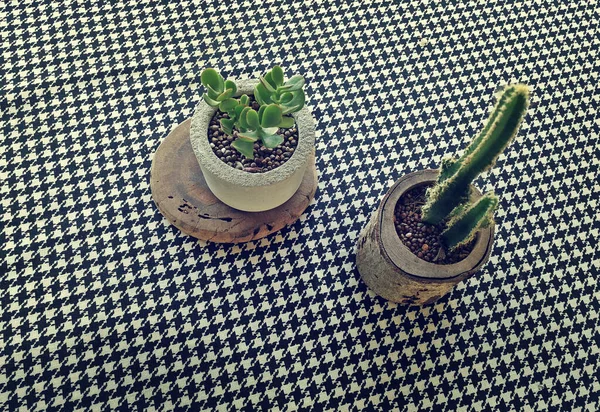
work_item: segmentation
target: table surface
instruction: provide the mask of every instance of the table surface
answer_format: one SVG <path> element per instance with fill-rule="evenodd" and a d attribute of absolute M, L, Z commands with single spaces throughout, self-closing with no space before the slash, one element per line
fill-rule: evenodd
<path fill-rule="evenodd" d="M 1 92 L 0 201 L 0 410 L 139 408 L 207 410 L 257 409 L 482 410 L 599 410 L 600 385 L 598 371 L 600 348 L 599 234 L 598 203 L 599 192 L 600 14 L 597 2 L 419 2 L 391 5 L 384 1 L 343 3 L 251 2 L 90 2 L 44 1 L 4 1 L 0 7 Z M 200 71 L 214 66 L 229 78 L 255 77 L 275 64 L 306 77 L 309 104 L 318 123 L 317 166 L 321 177 L 316 199 L 297 223 L 265 239 L 235 246 L 199 242 L 169 225 L 151 201 L 149 179 L 152 154 L 171 129 L 191 116 L 201 98 Z M 493 170 L 475 182 L 484 191 L 494 190 L 501 198 L 497 219 L 497 238 L 491 259 L 484 269 L 431 307 L 409 307 L 388 303 L 368 290 L 356 270 L 354 256 L 358 235 L 390 184 L 410 171 L 438 166 L 443 156 L 459 152 L 481 127 L 500 87 L 519 80 L 532 87 L 532 104 L 518 137 Z"/>

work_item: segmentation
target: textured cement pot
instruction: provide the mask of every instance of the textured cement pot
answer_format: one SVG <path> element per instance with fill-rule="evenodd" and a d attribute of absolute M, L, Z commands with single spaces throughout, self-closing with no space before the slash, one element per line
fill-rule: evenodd
<path fill-rule="evenodd" d="M 422 305 L 432 303 L 450 291 L 455 285 L 471 276 L 486 263 L 492 250 L 494 227 L 481 230 L 477 236 L 475 247 L 468 257 L 458 263 L 446 265 L 440 265 L 428 262 L 417 257 L 404 245 L 397 235 L 394 223 L 394 210 L 398 200 L 404 193 L 412 188 L 432 183 L 436 180 L 439 171 L 430 169 L 416 172 L 404 176 L 390 188 L 359 238 L 357 250 L 357 266 L 363 280 L 375 293 L 393 302 Z M 481 196 L 480 192 L 474 187 L 477 197 Z"/>
<path fill-rule="evenodd" d="M 312 160 L 314 151 L 315 131 L 314 120 L 309 110 L 305 107 L 298 112 L 293 114 L 299 134 L 299 138 L 297 148 L 287 162 L 275 169 L 264 173 L 250 173 L 230 167 L 222 162 L 213 152 L 210 146 L 207 135 L 210 122 L 216 110 L 202 100 L 196 108 L 191 123 L 190 136 L 191 144 L 209 188 L 214 195 L 227 205 L 239 210 L 255 212 L 273 209 L 289 200 L 300 186 L 306 170 Z M 238 96 L 244 94 L 250 95 L 254 93 L 255 80 L 236 81 L 238 88 Z"/>

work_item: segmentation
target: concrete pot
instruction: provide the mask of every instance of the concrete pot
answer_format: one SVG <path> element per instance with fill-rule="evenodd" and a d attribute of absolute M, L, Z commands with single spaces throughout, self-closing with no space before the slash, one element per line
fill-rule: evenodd
<path fill-rule="evenodd" d="M 357 249 L 357 267 L 363 280 L 375 293 L 393 302 L 422 305 L 432 303 L 450 291 L 455 285 L 471 276 L 487 262 L 493 246 L 494 227 L 483 229 L 478 233 L 473 251 L 463 260 L 455 264 L 443 265 L 431 263 L 417 257 L 404 245 L 397 235 L 394 223 L 394 210 L 398 200 L 405 192 L 413 188 L 435 182 L 439 171 L 430 169 L 411 173 L 398 180 L 390 189 L 360 236 Z M 478 197 L 482 197 L 480 191 L 473 187 Z"/>
<path fill-rule="evenodd" d="M 238 210 L 254 212 L 269 210 L 281 205 L 291 198 L 298 189 L 303 179 L 307 167 L 313 167 L 309 163 L 314 152 L 315 130 L 315 122 L 309 110 L 305 107 L 298 112 L 293 114 L 299 134 L 298 144 L 296 150 L 287 162 L 275 169 L 264 173 L 250 173 L 230 167 L 221 161 L 213 152 L 210 146 L 207 134 L 210 122 L 216 110 L 202 100 L 196 108 L 191 122 L 190 137 L 192 147 L 208 186 L 212 193 L 224 203 Z M 254 93 L 254 88 L 258 81 L 243 80 L 236 83 L 238 87 L 238 96 L 244 94 L 250 95 Z"/>

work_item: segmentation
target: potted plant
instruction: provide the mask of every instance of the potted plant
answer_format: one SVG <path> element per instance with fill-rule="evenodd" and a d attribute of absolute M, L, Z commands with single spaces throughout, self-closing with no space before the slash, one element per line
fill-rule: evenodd
<path fill-rule="evenodd" d="M 378 209 L 360 236 L 357 251 L 357 266 L 363 280 L 374 292 L 391 301 L 409 304 L 427 304 L 433 302 L 451 290 L 454 285 L 472 275 L 487 262 L 493 245 L 494 231 L 493 213 L 498 204 L 498 198 L 492 193 L 481 194 L 471 183 L 482 172 L 491 168 L 498 157 L 515 136 L 528 106 L 529 94 L 527 86 L 518 84 L 506 87 L 480 135 L 475 138 L 459 159 L 443 159 L 440 170 L 423 170 L 406 175 L 396 182 L 384 197 Z"/>
<path fill-rule="evenodd" d="M 196 108 L 191 122 L 190 135 L 191 144 L 207 184 L 212 193 L 224 203 L 236 209 L 253 212 L 273 209 L 290 199 L 299 187 L 307 168 L 314 163 L 314 150 L 315 130 L 313 117 L 305 106 L 304 80 L 303 76 L 294 76 L 286 81 L 282 70 L 278 65 L 256 81 L 239 81 L 225 80 L 215 69 L 205 69 L 201 75 L 201 83 L 206 89 L 202 100 Z"/>

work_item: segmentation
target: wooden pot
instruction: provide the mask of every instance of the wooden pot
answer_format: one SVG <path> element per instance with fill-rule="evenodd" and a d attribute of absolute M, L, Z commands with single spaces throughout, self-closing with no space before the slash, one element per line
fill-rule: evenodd
<path fill-rule="evenodd" d="M 403 244 L 396 232 L 394 221 L 395 206 L 402 195 L 410 189 L 435 182 L 439 170 L 429 169 L 408 174 L 396 182 L 387 193 L 360 236 L 357 249 L 357 267 L 363 280 L 375 293 L 390 301 L 407 304 L 424 305 L 432 303 L 450 291 L 455 285 L 471 276 L 487 262 L 493 246 L 494 227 L 483 229 L 478 233 L 473 251 L 463 260 L 457 263 L 445 265 L 431 263 L 417 257 Z M 481 197 L 481 192 L 473 187 L 476 197 Z"/>

